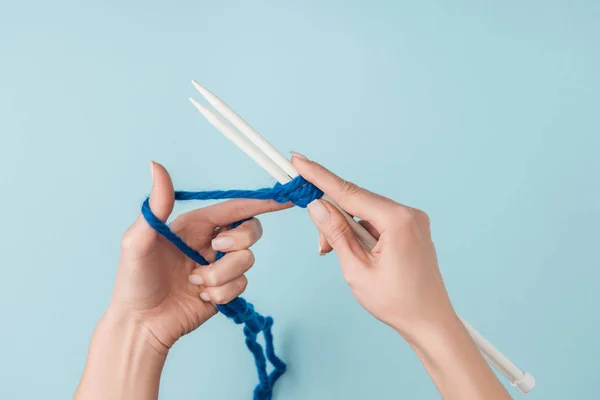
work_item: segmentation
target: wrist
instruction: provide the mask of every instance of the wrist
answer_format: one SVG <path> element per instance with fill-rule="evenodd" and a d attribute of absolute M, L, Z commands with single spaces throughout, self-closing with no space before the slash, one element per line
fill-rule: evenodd
<path fill-rule="evenodd" d="M 457 348 L 462 348 L 466 345 L 475 348 L 475 345 L 457 315 L 447 315 L 434 322 L 424 322 L 410 331 L 406 338 L 409 345 L 422 356 L 427 357 L 430 361 L 435 362 L 450 355 Z"/>
<path fill-rule="evenodd" d="M 444 398 L 503 400 L 511 398 L 488 365 L 466 329 L 456 314 L 453 312 L 442 317 L 434 323 L 424 323 L 412 331 L 410 336 L 406 339 L 421 361 Z"/>
<path fill-rule="evenodd" d="M 444 336 L 451 331 L 455 333 L 460 331 L 463 325 L 453 308 L 449 307 L 439 307 L 435 313 L 424 313 L 412 318 L 397 317 L 392 319 L 389 325 L 398 333 L 413 347 L 426 346 L 431 342 L 437 342 Z"/>
<path fill-rule="evenodd" d="M 105 332 L 115 334 L 123 339 L 125 344 L 136 349 L 136 353 L 154 355 L 158 358 L 164 358 L 168 355 L 169 347 L 159 340 L 150 329 L 142 317 L 136 313 L 116 307 L 110 306 L 104 314 L 97 325 L 96 330 L 102 329 Z"/>
<path fill-rule="evenodd" d="M 158 397 L 158 387 L 167 352 L 147 328 L 135 316 L 109 309 L 100 320 L 94 332 L 90 346 L 87 360 L 82 379 L 76 393 L 76 399 L 154 399 Z"/>

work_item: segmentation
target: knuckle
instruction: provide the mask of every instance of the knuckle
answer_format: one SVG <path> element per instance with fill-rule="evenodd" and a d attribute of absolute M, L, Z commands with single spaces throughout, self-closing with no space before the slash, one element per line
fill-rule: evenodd
<path fill-rule="evenodd" d="M 255 242 L 261 238 L 263 234 L 263 230 L 262 225 L 259 219 L 253 217 L 252 221 L 253 225 L 252 230 L 254 237 Z"/>
<path fill-rule="evenodd" d="M 398 205 L 395 209 L 393 213 L 393 221 L 395 225 L 400 226 L 405 226 L 410 224 L 413 220 L 413 216 L 412 212 L 409 208 L 404 206 Z"/>
<path fill-rule="evenodd" d="M 226 299 L 223 292 L 220 290 L 213 290 L 211 294 L 210 292 L 210 296 L 213 302 L 217 304 L 221 304 L 227 301 L 226 300 Z"/>
<path fill-rule="evenodd" d="M 255 264 L 254 263 L 255 258 L 254 257 L 254 253 L 249 249 L 245 249 L 243 250 L 239 250 L 237 256 L 239 261 L 238 262 L 243 265 L 249 267 L 250 267 Z"/>
<path fill-rule="evenodd" d="M 240 256 L 242 261 L 244 265 L 248 266 L 252 266 L 253 265 L 255 261 L 255 257 L 252 251 L 248 249 L 244 249 L 246 250 L 241 250 L 241 254 Z"/>
<path fill-rule="evenodd" d="M 355 285 L 356 280 L 353 274 L 349 273 L 345 273 L 343 276 L 345 281 L 350 287 L 354 287 Z"/>
<path fill-rule="evenodd" d="M 331 229 L 327 238 L 328 241 L 332 246 L 339 242 L 342 239 L 346 237 L 350 234 L 350 228 L 348 224 L 340 221 Z"/>
<path fill-rule="evenodd" d="M 123 236 L 121 240 L 121 248 L 125 250 L 132 248 L 135 243 L 135 240 L 134 235 L 131 228 L 127 229 Z"/>
<path fill-rule="evenodd" d="M 238 294 L 239 294 L 243 293 L 246 289 L 248 284 L 248 281 L 245 275 L 242 275 L 237 284 L 238 284 Z"/>
<path fill-rule="evenodd" d="M 429 227 L 430 225 L 430 218 L 428 214 L 424 211 L 420 209 L 413 209 L 416 218 L 419 223 L 425 225 L 423 226 Z"/>
<path fill-rule="evenodd" d="M 351 263 L 346 264 L 346 268 L 343 268 L 343 277 L 345 281 L 351 288 L 356 287 L 356 285 L 360 283 L 358 275 L 356 271 L 364 268 L 364 265 L 358 265 L 353 262 L 349 262 Z"/>
<path fill-rule="evenodd" d="M 206 285 L 209 286 L 215 286 L 219 285 L 219 278 L 216 270 L 212 268 L 209 268 L 204 274 L 204 280 Z"/>
<path fill-rule="evenodd" d="M 357 185 L 349 181 L 343 180 L 342 179 L 341 186 L 341 190 L 344 195 L 348 196 L 352 196 L 360 192 L 361 188 Z"/>

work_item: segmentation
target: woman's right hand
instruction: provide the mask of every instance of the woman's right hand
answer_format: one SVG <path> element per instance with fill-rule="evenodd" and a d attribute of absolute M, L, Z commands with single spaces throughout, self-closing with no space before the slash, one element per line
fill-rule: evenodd
<path fill-rule="evenodd" d="M 339 258 L 344 277 L 359 303 L 375 317 L 397 330 L 413 348 L 422 362 L 444 399 L 477 400 L 505 400 L 511 398 L 485 361 L 452 307 L 439 270 L 435 249 L 430 232 L 429 218 L 423 211 L 402 205 L 343 180 L 320 165 L 294 152 L 291 160 L 301 176 L 318 187 L 347 212 L 361 219 L 360 224 L 378 240 L 376 246 L 369 252 L 362 247 L 342 213 L 326 200 L 315 200 L 308 205 L 309 212 L 321 234 L 320 243 L 321 252 L 335 251 Z"/>
<path fill-rule="evenodd" d="M 421 210 L 402 205 L 382 196 L 370 192 L 340 178 L 320 165 L 294 152 L 292 162 L 302 176 L 328 194 L 338 205 L 349 213 L 361 219 L 360 223 L 379 241 L 371 252 L 366 251 L 358 241 L 346 219 L 332 204 L 324 200 L 316 200 L 308 206 L 309 213 L 320 231 L 320 249 L 323 254 L 335 249 L 340 261 L 344 277 L 359 303 L 375 317 L 399 331 L 408 340 L 427 328 L 459 320 L 451 304 L 438 267 L 435 248 L 431 238 L 428 216 Z"/>

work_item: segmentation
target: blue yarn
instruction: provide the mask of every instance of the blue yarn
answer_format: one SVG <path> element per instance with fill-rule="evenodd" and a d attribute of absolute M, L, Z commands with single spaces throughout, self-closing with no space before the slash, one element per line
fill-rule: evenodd
<path fill-rule="evenodd" d="M 246 345 L 253 355 L 258 374 L 259 382 L 254 391 L 253 400 L 272 400 L 273 385 L 286 372 L 286 364 L 275 354 L 272 331 L 273 318 L 263 316 L 254 310 L 254 306 L 241 297 L 237 297 L 227 304 L 217 305 L 217 309 L 235 323 L 244 325 L 243 331 L 245 336 Z M 274 200 L 281 204 L 291 202 L 297 206 L 304 208 L 312 201 L 321 197 L 323 192 L 299 176 L 284 185 L 278 183 L 272 188 L 253 190 L 204 191 L 200 192 L 175 191 L 175 200 L 212 200 L 242 198 L 251 199 Z M 197 251 L 189 246 L 164 223 L 151 212 L 148 197 L 142 205 L 142 213 L 149 225 L 191 259 L 201 265 L 209 265 L 208 261 Z M 263 333 L 265 344 L 265 350 L 257 341 L 257 334 Z M 269 375 L 267 371 L 267 360 L 273 367 L 273 371 Z M 232 229 L 242 224 L 245 220 L 234 223 L 229 227 Z M 225 253 L 217 252 L 217 260 L 223 257 Z"/>

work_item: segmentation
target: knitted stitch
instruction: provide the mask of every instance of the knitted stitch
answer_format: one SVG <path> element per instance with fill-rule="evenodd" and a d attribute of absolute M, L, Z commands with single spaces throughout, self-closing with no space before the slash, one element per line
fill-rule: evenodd
<path fill-rule="evenodd" d="M 273 319 L 261 315 L 254 310 L 254 306 L 241 297 L 237 297 L 227 304 L 217 305 L 218 310 L 237 324 L 244 324 L 243 330 L 246 340 L 246 345 L 253 355 L 258 374 L 259 382 L 254 391 L 253 400 L 272 400 L 273 385 L 286 372 L 286 364 L 275 354 L 272 331 Z M 297 206 L 304 208 L 312 201 L 321 197 L 323 192 L 299 176 L 285 184 L 277 184 L 272 188 L 266 188 L 255 190 L 235 190 L 194 192 L 182 191 L 175 191 L 175 200 L 209 200 L 243 198 L 251 199 L 274 200 L 281 204 L 291 202 Z M 142 214 L 150 226 L 174 245 L 187 256 L 200 265 L 209 265 L 208 261 L 197 251 L 189 246 L 164 223 L 157 218 L 150 209 L 148 197 L 142 205 Z M 262 347 L 257 341 L 257 334 L 263 333 L 266 348 L 264 352 Z M 267 360 L 272 364 L 273 370 L 269 375 L 267 372 Z M 240 221 L 230 225 L 231 229 L 241 225 L 244 221 Z M 217 260 L 223 257 L 225 253 L 217 252 Z"/>

